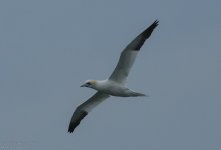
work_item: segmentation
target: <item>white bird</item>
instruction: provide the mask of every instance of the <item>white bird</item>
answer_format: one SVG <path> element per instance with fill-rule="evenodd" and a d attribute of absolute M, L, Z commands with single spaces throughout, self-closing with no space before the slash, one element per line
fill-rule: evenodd
<path fill-rule="evenodd" d="M 131 68 L 135 60 L 137 54 L 144 43 L 146 39 L 148 39 L 153 31 L 158 25 L 158 20 L 156 20 L 156 21 L 151 24 L 153 25 L 151 25 L 139 35 L 130 43 L 127 46 L 122 52 L 118 63 L 115 69 L 109 78 L 105 80 L 88 80 L 80 87 L 86 87 L 91 88 L 97 90 L 97 92 L 90 98 L 85 102 L 77 107 L 70 121 L 68 132 L 72 133 L 75 129 L 80 123 L 83 118 L 95 107 L 99 104 L 106 99 L 111 96 L 128 97 L 145 96 L 145 94 L 133 91 L 125 86 L 125 83 Z"/>

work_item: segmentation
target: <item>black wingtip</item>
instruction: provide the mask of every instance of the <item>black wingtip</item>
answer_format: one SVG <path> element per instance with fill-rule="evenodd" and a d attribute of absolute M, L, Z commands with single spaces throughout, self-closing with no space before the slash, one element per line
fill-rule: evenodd
<path fill-rule="evenodd" d="M 154 29 L 158 26 L 159 22 L 158 20 L 155 20 L 151 25 L 134 39 L 126 48 L 127 49 L 133 50 L 135 51 L 139 51 L 142 46 L 146 40 L 147 39 L 150 37 Z"/>
<path fill-rule="evenodd" d="M 75 120 L 70 122 L 68 130 L 69 134 L 70 132 L 71 134 L 80 123 L 83 118 L 89 113 L 85 111 L 82 111 L 78 113 L 80 114 L 77 115 L 77 118 L 75 118 Z"/>
<path fill-rule="evenodd" d="M 152 33 L 152 32 L 159 24 L 159 20 L 156 19 L 152 24 L 152 26 L 151 24 L 148 28 L 151 33 Z"/>
<path fill-rule="evenodd" d="M 153 24 L 156 26 L 160 25 L 159 24 L 159 21 L 160 20 L 156 19 Z"/>
<path fill-rule="evenodd" d="M 151 25 L 153 29 L 157 27 L 159 24 L 159 20 L 155 20 L 152 25 Z"/>

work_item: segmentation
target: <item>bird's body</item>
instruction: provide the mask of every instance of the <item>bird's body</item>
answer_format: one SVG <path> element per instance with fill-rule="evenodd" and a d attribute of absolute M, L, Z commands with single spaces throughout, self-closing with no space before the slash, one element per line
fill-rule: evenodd
<path fill-rule="evenodd" d="M 68 132 L 72 133 L 75 129 L 80 123 L 83 118 L 95 107 L 106 99 L 111 96 L 126 97 L 131 97 L 144 96 L 146 95 L 132 90 L 126 87 L 125 85 L 128 75 L 133 64 L 140 49 L 144 43 L 150 36 L 153 31 L 157 26 L 158 25 L 158 21 L 156 20 L 155 22 L 146 29 L 140 34 L 130 43 L 127 46 L 121 53 L 121 55 L 118 63 L 115 69 L 109 78 L 105 80 L 88 80 L 80 87 L 86 87 L 94 89 L 97 91 L 94 95 L 85 102 L 77 107 L 72 117 L 69 125 Z"/>
<path fill-rule="evenodd" d="M 131 97 L 140 96 L 144 96 L 146 95 L 138 92 L 136 92 L 130 89 L 123 85 L 109 79 L 105 79 L 107 80 L 90 80 L 86 81 L 86 83 L 91 81 L 95 83 L 92 85 L 94 86 L 90 87 L 96 90 L 112 96 L 125 97 Z"/>

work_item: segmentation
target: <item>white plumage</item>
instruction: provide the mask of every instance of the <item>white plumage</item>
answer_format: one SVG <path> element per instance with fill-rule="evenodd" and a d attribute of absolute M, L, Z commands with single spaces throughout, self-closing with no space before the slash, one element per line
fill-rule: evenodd
<path fill-rule="evenodd" d="M 122 52 L 118 63 L 115 69 L 109 78 L 105 80 L 88 80 L 80 87 L 88 87 L 97 90 L 97 93 L 96 93 L 89 99 L 85 102 L 79 106 L 78 106 L 73 115 L 70 121 L 68 132 L 73 132 L 77 126 L 78 126 L 83 118 L 95 107 L 99 104 L 106 99 L 111 96 L 128 97 L 144 96 L 146 95 L 132 90 L 126 87 L 125 85 L 128 75 L 133 64 L 140 49 L 144 43 L 146 39 L 148 39 L 153 31 L 157 26 L 158 25 L 158 21 L 157 20 L 140 34 L 130 43 L 127 46 Z"/>

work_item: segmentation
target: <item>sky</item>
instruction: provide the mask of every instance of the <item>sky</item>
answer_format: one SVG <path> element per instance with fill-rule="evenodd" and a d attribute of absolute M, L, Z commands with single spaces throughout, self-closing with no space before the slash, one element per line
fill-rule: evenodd
<path fill-rule="evenodd" d="M 131 150 L 137 149 L 160 150 L 221 150 L 221 121 L 220 117 L 221 111 L 221 53 L 220 49 L 221 29 L 221 1 L 217 0 L 147 0 L 113 0 L 109 1 L 95 0 L 37 0 L 0 0 L 0 120 L 0 149 L 14 150 L 63 149 L 78 149 L 82 150 L 91 149 L 120 150 L 124 149 Z M 112 97 L 98 106 L 82 121 L 73 134 L 67 133 L 69 121 L 76 107 L 94 94 L 95 90 L 79 87 L 86 79 L 104 79 L 109 77 L 119 58 L 120 53 L 125 46 L 156 19 L 160 21 L 158 26 L 142 48 L 130 73 L 127 84 L 130 88 L 150 95 L 150 97 L 128 98 Z"/>

